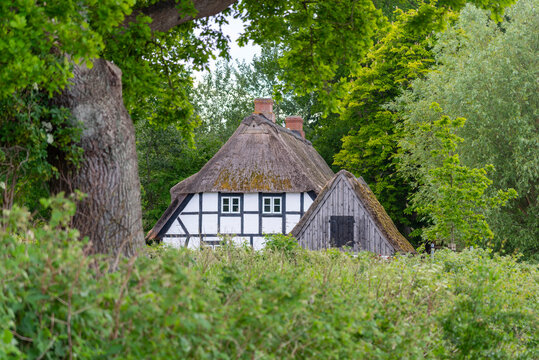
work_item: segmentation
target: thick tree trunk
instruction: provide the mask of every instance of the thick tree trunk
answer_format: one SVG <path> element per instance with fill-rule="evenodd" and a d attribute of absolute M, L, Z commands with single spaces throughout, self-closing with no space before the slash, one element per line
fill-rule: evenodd
<path fill-rule="evenodd" d="M 88 236 L 95 252 L 114 254 L 122 253 L 127 256 L 133 255 L 144 243 L 141 215 L 140 186 L 133 124 L 123 102 L 122 92 L 121 73 L 120 68 L 105 60 L 99 59 L 94 61 L 92 69 L 82 66 L 75 66 L 73 83 L 57 100 L 60 104 L 69 108 L 76 120 L 80 122 L 83 129 L 81 145 L 84 150 L 84 160 L 79 170 L 61 169 L 62 177 L 55 187 L 57 190 L 72 191 L 77 189 L 89 195 L 77 206 L 77 212 L 73 220 L 73 226 L 79 230 L 83 236 Z"/>
<path fill-rule="evenodd" d="M 83 130 L 81 145 L 84 150 L 84 161 L 79 170 L 68 169 L 57 164 L 63 177 L 53 185 L 53 189 L 71 192 L 77 189 L 87 194 L 87 198 L 79 204 L 72 225 L 91 240 L 94 251 L 102 253 L 132 255 L 144 244 L 144 240 L 141 216 L 140 189 L 134 129 L 132 122 L 123 102 L 122 93 L 121 70 L 107 60 L 97 59 L 92 69 L 81 66 L 75 66 L 73 84 L 60 96 L 55 99 L 56 103 L 70 108 L 75 118 L 82 124 Z M 142 9 L 137 9 L 124 20 L 122 27 L 136 20 L 136 15 L 143 14 L 151 17 L 153 21 L 150 25 L 151 31 L 167 31 L 180 24 L 194 19 L 179 13 L 176 0 L 162 0 Z M 214 15 L 228 8 L 235 0 L 192 0 L 198 12 L 195 18 L 201 18 Z"/>

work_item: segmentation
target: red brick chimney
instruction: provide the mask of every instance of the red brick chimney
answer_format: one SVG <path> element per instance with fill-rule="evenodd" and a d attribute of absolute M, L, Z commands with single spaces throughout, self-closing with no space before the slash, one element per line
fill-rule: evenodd
<path fill-rule="evenodd" d="M 273 112 L 273 100 L 270 98 L 258 98 L 254 100 L 254 113 L 257 114 L 262 114 L 268 119 L 275 123 L 276 120 L 275 115 Z"/>
<path fill-rule="evenodd" d="M 285 120 L 286 128 L 301 135 L 302 138 L 305 138 L 305 134 L 303 130 L 303 118 L 300 116 L 287 116 Z"/>

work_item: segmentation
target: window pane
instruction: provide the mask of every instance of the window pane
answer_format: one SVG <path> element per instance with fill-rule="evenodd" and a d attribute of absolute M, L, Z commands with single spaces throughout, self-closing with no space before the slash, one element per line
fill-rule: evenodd
<path fill-rule="evenodd" d="M 239 212 L 239 205 L 235 204 L 233 204 L 232 207 L 232 212 L 237 213 Z"/>
<path fill-rule="evenodd" d="M 281 199 L 276 197 L 276 198 L 272 199 L 274 200 L 274 213 L 280 213 L 281 211 Z"/>
<path fill-rule="evenodd" d="M 223 205 L 229 205 L 230 198 L 226 197 L 223 197 L 222 200 Z"/>
<path fill-rule="evenodd" d="M 263 197 L 264 206 L 269 205 L 271 205 L 271 198 L 267 197 L 265 197 L 264 199 Z"/>
<path fill-rule="evenodd" d="M 264 205 L 264 207 L 263 212 L 266 213 L 271 213 L 271 205 Z"/>
<path fill-rule="evenodd" d="M 236 205 L 239 206 L 239 199 L 240 201 L 239 197 L 233 197 L 232 200 L 232 205 Z"/>
<path fill-rule="evenodd" d="M 225 213 L 226 213 L 230 212 L 230 208 L 228 204 L 225 205 L 224 203 L 222 207 L 222 212 Z"/>

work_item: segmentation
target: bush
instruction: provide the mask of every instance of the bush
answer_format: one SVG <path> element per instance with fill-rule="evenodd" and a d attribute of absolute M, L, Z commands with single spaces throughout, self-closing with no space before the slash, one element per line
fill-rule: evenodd
<path fill-rule="evenodd" d="M 347 358 L 387 359 L 454 358 L 538 358 L 538 298 L 537 267 L 482 250 L 459 252 L 439 251 L 432 257 L 395 257 L 385 261 L 366 252 L 353 257 L 341 252 L 302 252 L 297 256 L 284 256 L 282 251 L 255 252 L 243 247 L 226 246 L 215 250 L 161 249 L 118 261 L 87 254 L 85 241 L 75 241 L 78 233 L 65 227 L 71 208 L 68 201 L 62 198 L 48 203 L 57 210 L 55 221 L 33 227 L 28 212 L 15 208 L 3 217 L 0 240 L 0 359 L 59 359 L 68 358 L 95 359 L 188 358 L 192 359 Z"/>
<path fill-rule="evenodd" d="M 300 251 L 303 249 L 299 245 L 298 241 L 294 237 L 290 235 L 278 234 L 269 234 L 265 236 L 265 250 L 270 251 L 282 252 L 288 254 L 292 254 Z"/>

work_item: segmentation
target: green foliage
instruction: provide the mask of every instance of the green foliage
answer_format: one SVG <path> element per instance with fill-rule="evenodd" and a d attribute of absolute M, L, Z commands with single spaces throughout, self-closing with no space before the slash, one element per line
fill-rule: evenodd
<path fill-rule="evenodd" d="M 401 153 L 399 157 L 400 169 L 410 181 L 419 188 L 410 198 L 411 204 L 409 211 L 415 211 L 433 224 L 423 230 L 423 238 L 428 241 L 444 244 L 456 243 L 467 246 L 474 245 L 486 245 L 486 240 L 494 238 L 486 219 L 485 212 L 505 205 L 508 200 L 516 197 L 516 192 L 513 188 L 506 191 L 499 190 L 495 196 L 488 196 L 487 189 L 493 183 L 486 175 L 495 168 L 490 164 L 482 168 L 471 168 L 461 165 L 458 151 L 458 144 L 463 141 L 455 132 L 465 124 L 465 118 L 451 119 L 444 114 L 437 120 L 418 123 L 404 121 L 405 134 L 400 143 Z M 438 104 L 433 103 L 430 108 L 440 115 L 442 110 Z"/>
<path fill-rule="evenodd" d="M 517 198 L 510 201 L 506 207 L 489 211 L 486 215 L 495 235 L 493 243 L 496 249 L 509 252 L 522 251 L 526 257 L 537 257 L 539 232 L 539 208 L 538 204 L 539 161 L 536 155 L 539 151 L 539 130 L 537 126 L 538 92 L 537 74 L 539 68 L 536 51 L 538 38 L 533 35 L 539 31 L 537 8 L 534 1 L 522 0 L 507 11 L 506 20 L 498 24 L 490 20 L 487 13 L 472 7 L 464 9 L 458 22 L 444 33 L 439 35 L 434 51 L 438 65 L 435 72 L 431 72 L 425 80 L 418 80 L 413 83 L 413 92 L 406 92 L 398 102 L 410 120 L 410 125 L 438 119 L 440 115 L 430 109 L 431 102 L 439 103 L 447 115 L 453 118 L 461 116 L 467 119 L 466 124 L 457 133 L 464 141 L 459 148 L 460 159 L 465 167 L 481 167 L 485 164 L 492 164 L 497 171 L 490 175 L 493 182 L 490 192 L 491 196 L 501 189 L 514 188 L 518 194 Z M 418 159 L 417 165 L 425 164 L 430 159 Z"/>
<path fill-rule="evenodd" d="M 440 251 L 432 257 L 399 257 L 383 260 L 369 253 L 361 253 L 355 258 L 338 251 L 329 253 L 304 251 L 293 257 L 284 256 L 282 251 L 256 251 L 228 246 L 212 250 L 160 249 L 129 259 L 105 259 L 87 253 L 85 242 L 75 241 L 78 232 L 64 228 L 74 208 L 64 198 L 45 201 L 61 215 L 59 220 L 31 226 L 28 212 L 16 207 L 3 215 L 0 241 L 0 357 L 7 359 L 33 358 L 52 359 L 82 358 L 162 359 L 179 358 L 201 359 L 304 358 L 436 359 L 459 358 L 501 358 L 529 359 L 538 357 L 538 300 L 537 267 L 481 250 L 458 252 Z"/>
<path fill-rule="evenodd" d="M 369 51 L 360 68 L 352 73 L 352 80 L 348 85 L 348 95 L 344 98 L 341 106 L 344 110 L 336 124 L 330 122 L 321 130 L 336 136 L 342 135 L 342 145 L 331 137 L 324 142 L 333 144 L 335 164 L 365 178 L 368 183 L 373 185 L 373 190 L 400 230 L 406 234 L 422 225 L 413 213 L 406 214 L 407 198 L 412 191 L 410 185 L 397 171 L 397 161 L 395 157 L 398 150 L 398 144 L 403 135 L 398 126 L 403 120 L 402 111 L 386 106 L 408 89 L 413 80 L 425 77 L 436 63 L 432 47 L 436 45 L 435 33 L 444 30 L 447 25 L 454 22 L 460 9 L 465 5 L 467 1 L 420 1 L 406 12 L 396 10 L 395 21 L 380 31 L 380 39 Z M 513 3 L 509 1 L 500 2 L 488 1 L 471 1 L 479 6 L 492 10 L 493 17 L 499 18 L 503 7 Z M 346 129 L 339 133 L 336 129 Z"/>
<path fill-rule="evenodd" d="M 209 59 L 215 58 L 214 53 L 218 52 L 222 56 L 227 57 L 228 41 L 220 31 L 212 28 L 208 20 L 200 20 L 188 22 L 176 27 L 165 33 L 151 31 L 148 24 L 151 20 L 149 17 L 139 16 L 136 22 L 130 24 L 127 29 L 117 28 L 109 41 L 102 56 L 118 65 L 123 70 L 123 93 L 126 106 L 135 122 L 144 121 L 162 128 L 173 125 L 180 131 L 183 138 L 193 141 L 193 131 L 199 123 L 194 115 L 194 109 L 189 96 L 193 85 L 191 74 L 193 69 L 198 70 L 207 69 Z M 213 18 L 214 23 L 219 26 L 226 22 L 225 12 Z M 191 0 L 183 0 L 177 6 L 193 5 Z"/>
<path fill-rule="evenodd" d="M 272 2 L 271 8 L 258 1 L 241 1 L 237 7 L 237 16 L 243 19 L 248 24 L 245 32 L 240 39 L 241 44 L 251 40 L 258 44 L 275 43 L 284 50 L 278 63 L 284 71 L 281 76 L 284 83 L 281 89 L 286 92 L 291 90 L 300 95 L 315 92 L 325 106 L 324 114 L 340 111 L 339 102 L 347 93 L 348 82 L 361 67 L 361 61 L 384 29 L 388 26 L 388 20 L 382 13 L 381 8 L 388 12 L 387 2 L 367 0 L 350 2 L 332 1 L 306 1 L 296 0 L 290 1 L 280 0 Z M 493 0 L 423 0 L 403 2 L 403 10 L 414 9 L 415 16 L 404 24 L 405 31 L 411 33 L 443 30 L 447 11 L 459 11 L 469 2 L 491 11 L 493 17 L 499 20 L 505 7 L 512 4 L 514 0 L 497 1 Z M 391 1 L 389 7 L 400 4 L 398 1 Z"/>
<path fill-rule="evenodd" d="M 47 96 L 36 89 L 31 88 L 25 91 L 15 93 L 0 100 L 0 176 L 0 189 L 4 193 L 0 202 L 1 208 L 10 208 L 14 201 L 28 205 L 35 209 L 38 200 L 38 196 L 46 194 L 45 182 L 50 179 L 59 175 L 57 165 L 62 162 L 65 166 L 78 165 L 82 156 L 82 149 L 76 145 L 82 130 L 72 126 L 73 121 L 67 109 L 53 106 L 47 102 Z"/>
<path fill-rule="evenodd" d="M 72 76 L 71 69 L 73 61 L 91 66 L 91 59 L 98 57 L 104 46 L 104 38 L 122 21 L 125 14 L 129 12 L 135 0 L 86 0 L 77 2 L 56 0 L 43 2 L 20 0 L 5 1 L 0 4 L 0 81 L 0 99 L 10 96 L 15 92 L 36 85 L 51 94 L 63 88 Z"/>
<path fill-rule="evenodd" d="M 530 359 L 536 357 L 538 345 L 537 340 L 538 320 L 529 321 L 528 317 L 530 308 L 517 311 L 508 310 L 519 304 L 501 289 L 512 285 L 505 282 L 507 278 L 505 272 L 512 272 L 511 266 L 507 267 L 506 258 L 494 257 L 502 266 L 491 267 L 487 265 L 491 260 L 487 252 L 475 253 L 476 261 L 468 275 L 462 278 L 462 282 L 455 284 L 453 295 L 453 308 L 449 311 L 441 313 L 438 318 L 443 331 L 443 336 L 454 349 L 450 357 L 454 359 Z M 519 337 L 529 344 L 527 349 L 522 353 L 514 352 L 506 345 L 512 342 Z M 455 263 L 451 260 L 445 262 L 444 267 L 449 273 L 456 272 L 455 268 L 464 265 Z M 530 300 L 537 296 L 532 288 L 526 295 Z M 522 272 L 516 268 L 517 273 L 516 277 L 527 277 L 527 271 Z M 498 292 L 501 296 L 489 296 Z M 491 344 L 503 344 L 500 348 Z"/>
<path fill-rule="evenodd" d="M 357 60 L 363 57 L 367 49 L 372 45 L 375 32 L 382 23 L 381 11 L 376 10 L 371 0 L 363 0 L 352 2 L 314 1 L 281 1 L 273 1 L 271 8 L 258 1 L 245 1 L 238 4 L 239 14 L 248 24 L 245 32 L 240 40 L 244 43 L 251 40 L 259 44 L 274 42 L 283 47 L 283 52 L 279 64 L 284 70 L 282 76 L 284 93 L 293 89 L 299 96 L 317 91 L 327 105 L 335 110 L 337 96 L 342 87 L 336 85 L 344 83 L 351 71 L 357 67 Z"/>
<path fill-rule="evenodd" d="M 395 21 L 386 29 L 385 36 L 370 50 L 350 85 L 349 95 L 344 101 L 345 110 L 339 123 L 347 132 L 336 149 L 335 164 L 362 177 L 368 182 L 388 213 L 403 233 L 408 233 L 410 227 L 417 227 L 417 220 L 412 216 L 405 214 L 406 200 L 411 188 L 397 172 L 394 157 L 401 134 L 395 126 L 402 120 L 398 112 L 388 110 L 385 105 L 401 93 L 403 89 L 407 88 L 412 80 L 425 75 L 434 63 L 432 51 L 432 25 L 419 28 L 410 28 L 409 23 L 414 22 L 419 15 L 418 11 L 412 9 L 405 13 L 400 10 Z M 335 125 L 329 124 L 326 129 Z"/>
<path fill-rule="evenodd" d="M 290 235 L 278 234 L 269 234 L 265 236 L 265 249 L 271 251 L 279 251 L 288 254 L 292 255 L 292 254 L 296 253 L 302 249 L 299 245 L 298 241 L 294 237 Z"/>

